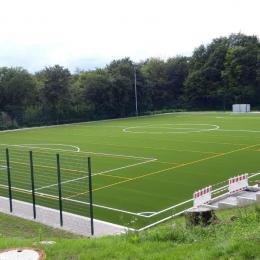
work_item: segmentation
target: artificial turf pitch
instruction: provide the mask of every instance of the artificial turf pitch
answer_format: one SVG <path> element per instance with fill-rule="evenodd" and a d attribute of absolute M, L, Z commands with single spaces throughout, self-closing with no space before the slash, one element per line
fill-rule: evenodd
<path fill-rule="evenodd" d="M 7 184 L 4 149 L 8 146 L 10 150 L 11 172 L 14 198 L 30 201 L 30 176 L 28 164 L 28 151 L 32 149 L 34 157 L 35 178 L 37 197 L 37 203 L 57 208 L 57 178 L 55 166 L 55 154 L 60 152 L 62 179 L 62 187 L 65 210 L 87 216 L 88 190 L 87 165 L 87 157 L 90 156 L 92 160 L 94 214 L 95 218 L 131 227 L 142 227 L 162 219 L 191 205 L 191 202 L 176 208 L 164 211 L 164 210 L 182 202 L 191 199 L 194 191 L 209 185 L 216 187 L 226 184 L 228 178 L 243 173 L 253 173 L 260 172 L 260 114 L 255 113 L 241 114 L 210 112 L 212 113 L 178 113 L 144 117 L 102 121 L 43 128 L 35 128 L 18 131 L 0 133 L 1 154 L 0 175 L 0 193 L 7 196 Z"/>

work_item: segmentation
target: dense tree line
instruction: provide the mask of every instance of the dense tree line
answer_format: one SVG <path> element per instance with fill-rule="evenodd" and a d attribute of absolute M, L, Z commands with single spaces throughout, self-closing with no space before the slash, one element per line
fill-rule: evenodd
<path fill-rule="evenodd" d="M 195 49 L 191 57 L 176 56 L 165 61 L 159 58 L 151 58 L 135 64 L 128 58 L 113 61 L 104 68 L 90 71 L 79 71 L 73 74 L 67 69 L 58 65 L 47 67 L 36 73 L 32 74 L 22 68 L 0 68 L 0 127 L 4 128 L 31 125 L 60 123 L 75 120 L 90 120 L 131 116 L 135 114 L 134 77 L 136 72 L 139 111 L 141 115 L 150 111 L 167 110 L 220 110 L 231 109 L 232 103 L 249 103 L 255 108 L 260 108 L 260 42 L 256 36 L 248 36 L 241 34 L 234 34 L 227 37 L 223 37 L 213 40 L 208 46 L 202 45 Z"/>

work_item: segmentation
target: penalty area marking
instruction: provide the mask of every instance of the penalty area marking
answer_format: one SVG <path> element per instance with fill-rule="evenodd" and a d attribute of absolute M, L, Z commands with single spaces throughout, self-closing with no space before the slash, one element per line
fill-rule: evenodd
<path fill-rule="evenodd" d="M 215 131 L 220 129 L 221 128 L 217 125 L 207 124 L 200 124 L 185 123 L 181 124 L 164 124 L 156 125 L 136 126 L 128 127 L 121 130 L 126 133 L 148 134 L 173 134 L 177 133 L 178 134 L 191 133 L 202 132 Z M 140 131 L 137 129 L 146 129 L 165 129 L 165 131 Z M 195 126 L 202 127 L 200 128 L 196 128 Z M 203 128 L 203 126 L 209 127 L 207 128 Z M 138 130 L 136 132 L 135 128 L 136 129 Z"/>
<path fill-rule="evenodd" d="M 0 146 L 14 147 L 27 148 L 35 148 L 41 150 L 48 150 L 59 151 L 76 152 L 80 152 L 80 148 L 77 146 L 65 144 L 18 144 L 0 144 Z M 73 148 L 73 150 L 57 149 L 56 148 L 42 147 L 43 146 L 55 146 L 68 147 Z"/>
<path fill-rule="evenodd" d="M 108 173 L 136 166 L 153 162 L 159 160 L 156 158 L 151 158 L 135 156 L 126 155 L 118 154 L 98 153 L 92 152 L 86 152 L 80 151 L 80 148 L 76 146 L 72 145 L 60 144 L 21 144 L 17 145 L 9 144 L 0 144 L 0 146 L 28 148 L 34 148 L 42 150 L 64 151 L 71 152 L 77 152 L 88 154 L 100 155 L 102 156 L 119 157 L 129 159 L 142 160 L 141 162 L 130 164 L 120 167 L 107 170 L 92 174 L 93 178 L 94 176 L 103 175 L 109 177 L 113 177 L 117 178 L 121 176 L 118 176 L 106 175 L 106 173 Z M 44 147 L 38 147 L 41 146 L 56 146 L 71 147 L 75 149 L 73 150 L 67 150 L 59 149 Z M 88 176 L 82 176 L 84 177 L 75 178 L 70 180 L 64 181 L 60 184 L 64 184 L 74 182 L 88 178 Z M 36 189 L 34 190 L 36 191 L 57 186 L 59 184 L 55 183 L 49 185 L 43 186 Z M 0 170 L 7 167 L 0 165 Z M 131 180 L 131 178 L 124 177 L 126 178 L 124 179 Z M 77 196 L 78 194 L 74 195 Z"/>
<path fill-rule="evenodd" d="M 153 160 L 156 158 L 152 158 L 137 156 L 127 155 L 117 154 L 107 153 L 95 152 L 81 151 L 79 147 L 73 145 L 59 144 L 18 144 L 12 145 L 14 144 L 0 144 L 0 146 L 12 147 L 31 148 L 35 148 L 41 150 L 59 151 L 79 153 L 82 154 L 89 154 L 105 156 L 110 157 L 121 157 L 127 159 L 147 160 Z M 49 146 L 48 145 L 52 146 L 56 145 L 72 147 L 76 149 L 77 150 L 71 150 L 59 149 L 44 147 L 38 147 L 34 145 L 42 146 L 41 145 Z"/>
<path fill-rule="evenodd" d="M 140 165 L 153 162 L 158 160 L 155 158 L 149 160 L 137 163 L 124 166 L 117 168 L 112 169 L 92 174 L 92 177 L 100 175 L 108 176 L 109 177 L 113 177 L 110 175 L 106 175 L 106 173 L 117 171 L 119 170 L 128 168 L 138 166 L 136 165 Z M 74 182 L 88 178 L 88 176 L 85 176 L 81 177 L 65 181 L 61 182 L 61 184 L 65 184 L 69 183 Z M 55 184 L 47 185 L 48 186 L 43 186 L 39 188 L 35 189 L 36 191 L 41 190 L 47 188 L 53 187 L 58 185 L 56 182 Z M 79 194 L 74 194 L 73 197 L 81 195 Z M 133 178 L 124 178 L 130 180 Z M 117 177 L 119 176 L 115 176 L 115 178 Z"/>

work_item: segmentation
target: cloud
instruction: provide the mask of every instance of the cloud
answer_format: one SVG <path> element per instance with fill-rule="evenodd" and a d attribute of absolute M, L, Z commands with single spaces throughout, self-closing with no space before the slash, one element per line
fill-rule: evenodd
<path fill-rule="evenodd" d="M 180 1 L 174 0 L 109 0 L 54 0 L 27 0 L 23 1 L 15 0 L 1 2 L 0 31 L 0 66 L 23 66 L 31 71 L 35 71 L 48 65 L 57 64 L 67 66 L 72 70 L 84 63 L 84 68 L 94 68 L 96 61 L 97 66 L 118 58 L 129 56 L 136 61 L 153 56 L 165 58 L 179 54 L 190 55 L 195 47 L 203 43 L 208 43 L 214 38 L 240 32 L 247 34 L 259 35 L 260 16 L 258 14 L 260 4 L 258 0 L 210 0 L 184 0 Z"/>

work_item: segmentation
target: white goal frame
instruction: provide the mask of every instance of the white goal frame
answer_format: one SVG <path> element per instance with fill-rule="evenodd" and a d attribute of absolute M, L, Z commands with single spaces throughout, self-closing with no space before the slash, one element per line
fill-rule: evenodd
<path fill-rule="evenodd" d="M 233 104 L 232 109 L 233 112 L 236 113 L 246 113 L 251 112 L 251 105 L 249 104 Z"/>

